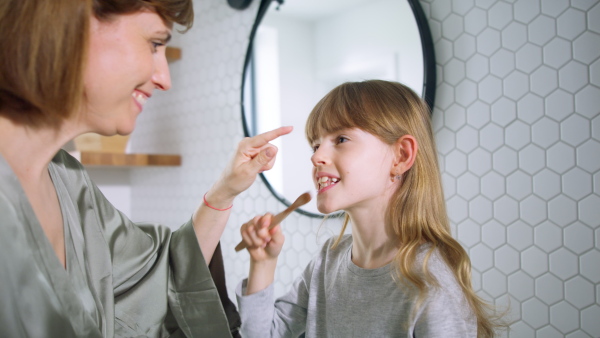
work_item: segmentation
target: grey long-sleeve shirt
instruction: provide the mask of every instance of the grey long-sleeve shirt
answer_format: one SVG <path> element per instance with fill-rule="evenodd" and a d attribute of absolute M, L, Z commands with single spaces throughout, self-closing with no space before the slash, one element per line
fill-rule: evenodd
<path fill-rule="evenodd" d="M 454 337 L 477 337 L 476 321 L 453 274 L 435 250 L 429 261 L 429 269 L 442 287 L 430 291 L 428 297 L 412 319 L 410 315 L 415 305 L 403 288 L 394 281 L 390 265 L 375 269 L 362 269 L 351 262 L 352 236 L 347 234 L 336 249 L 331 249 L 334 239 L 327 240 L 319 256 L 310 263 L 287 294 L 273 301 L 273 284 L 263 291 L 244 297 L 246 280 L 239 284 L 236 291 L 242 322 L 241 330 L 243 337 Z M 423 249 L 418 259 L 423 259 Z"/>

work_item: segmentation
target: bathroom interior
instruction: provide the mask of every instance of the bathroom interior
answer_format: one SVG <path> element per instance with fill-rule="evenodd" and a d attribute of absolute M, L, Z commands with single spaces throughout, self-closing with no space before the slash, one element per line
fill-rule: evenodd
<path fill-rule="evenodd" d="M 231 216 L 221 240 L 229 295 L 234 300 L 234 288 L 248 273 L 249 257 L 246 251 L 235 253 L 234 248 L 241 238 L 238 227 L 256 215 L 279 212 L 304 191 L 313 189 L 310 176 L 310 148 L 304 139 L 303 120 L 320 97 L 339 82 L 377 77 L 406 83 L 432 105 L 432 118 L 452 233 L 471 255 L 473 286 L 484 299 L 509 309 L 510 330 L 501 334 L 505 337 L 600 337 L 600 0 L 346 0 L 339 1 L 293 0 L 195 0 L 196 19 L 193 28 L 185 34 L 175 34 L 171 46 L 181 49 L 181 58 L 170 63 L 173 90 L 154 95 L 142 112 L 127 146 L 128 153 L 180 154 L 180 166 L 142 167 L 89 166 L 90 175 L 107 197 L 134 221 L 152 220 L 175 228 L 186 222 L 243 137 L 283 125 L 295 125 L 295 131 L 280 141 L 278 163 L 271 173 L 265 174 L 235 200 Z M 328 238 L 338 233 L 340 221 L 334 218 L 324 219 L 312 204 L 284 220 L 282 227 L 286 240 L 275 276 L 275 295 L 284 293 Z"/>

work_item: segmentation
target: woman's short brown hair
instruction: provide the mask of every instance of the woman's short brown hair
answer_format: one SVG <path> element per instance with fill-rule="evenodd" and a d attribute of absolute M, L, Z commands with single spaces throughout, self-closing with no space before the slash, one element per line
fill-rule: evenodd
<path fill-rule="evenodd" d="M 81 106 L 84 96 L 83 76 L 87 50 L 90 18 L 93 13 L 99 20 L 109 20 L 116 15 L 132 13 L 144 9 L 155 10 L 167 23 L 178 23 L 188 30 L 193 24 L 193 13 L 192 0 L 30 0 L 1 0 L 0 5 L 0 74 L 0 114 L 18 123 L 36 127 L 47 125 L 56 127 Z"/>

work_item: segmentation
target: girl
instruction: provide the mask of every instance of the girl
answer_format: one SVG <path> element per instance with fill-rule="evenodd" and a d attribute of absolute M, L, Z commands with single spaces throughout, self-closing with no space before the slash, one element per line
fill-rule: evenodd
<path fill-rule="evenodd" d="M 319 256 L 310 263 L 287 294 L 272 303 L 274 271 L 284 238 L 279 225 L 268 231 L 272 215 L 257 217 L 242 226 L 241 232 L 251 257 L 249 278 L 241 283 L 236 291 L 242 322 L 242 334 L 246 337 L 296 337 L 303 334 L 307 337 L 484 337 L 493 336 L 496 325 L 486 312 L 486 305 L 476 295 L 471 286 L 469 257 L 457 241 L 452 238 L 446 212 L 428 109 L 421 99 L 410 89 L 398 83 L 374 80 L 342 84 L 331 91 L 316 105 L 307 121 L 306 136 L 313 149 L 313 177 L 317 190 L 317 206 L 321 213 L 345 210 L 344 228 L 339 236 L 326 242 Z M 346 224 L 351 224 L 352 235 L 344 235 Z"/>

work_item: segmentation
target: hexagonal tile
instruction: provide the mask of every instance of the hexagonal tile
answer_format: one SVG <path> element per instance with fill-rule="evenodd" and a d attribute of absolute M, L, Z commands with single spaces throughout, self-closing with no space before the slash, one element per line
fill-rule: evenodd
<path fill-rule="evenodd" d="M 558 83 L 557 79 L 558 79 L 557 71 L 550 68 L 546 66 L 541 66 L 532 73 L 530 83 L 531 91 L 543 97 L 548 95 L 555 89 L 557 88 Z"/>
<path fill-rule="evenodd" d="M 476 42 L 475 37 L 468 34 L 461 34 L 454 42 L 454 56 L 460 60 L 467 61 L 470 57 L 474 55 L 476 51 Z"/>
<path fill-rule="evenodd" d="M 460 150 L 466 153 L 470 152 L 476 148 L 479 140 L 478 131 L 472 127 L 467 125 L 462 128 L 457 132 L 456 137 L 456 147 Z"/>
<path fill-rule="evenodd" d="M 547 272 L 548 270 L 548 259 L 547 254 L 542 251 L 536 247 L 531 247 L 522 252 L 521 257 L 521 262 L 523 270 L 533 277 L 537 277 Z"/>
<path fill-rule="evenodd" d="M 535 245 L 543 250 L 547 253 L 551 252 L 562 246 L 562 229 L 548 220 L 542 223 L 535 227 L 534 232 L 534 239 Z"/>
<path fill-rule="evenodd" d="M 492 202 L 482 196 L 477 196 L 469 202 L 469 217 L 474 220 L 480 224 L 487 222 L 488 220 L 492 218 L 492 212 L 493 214 L 492 206 Z"/>
<path fill-rule="evenodd" d="M 468 13 L 470 9 L 474 6 L 474 2 L 475 1 L 472 0 L 468 1 L 453 1 L 452 4 L 452 12 L 463 16 Z"/>
<path fill-rule="evenodd" d="M 576 112 L 590 119 L 596 117 L 598 113 L 598 97 L 600 97 L 600 89 L 592 86 L 587 86 L 575 95 L 575 106 Z"/>
<path fill-rule="evenodd" d="M 523 121 L 530 124 L 534 122 L 543 116 L 544 112 L 544 108 L 543 101 L 540 97 L 534 94 L 530 93 L 521 98 L 518 102 L 517 105 L 518 118 Z"/>
<path fill-rule="evenodd" d="M 467 109 L 467 123 L 475 128 L 479 129 L 489 122 L 491 118 L 491 113 L 489 105 L 486 104 L 480 101 L 477 101 L 471 105 Z"/>
<path fill-rule="evenodd" d="M 475 81 L 479 81 L 489 74 L 489 59 L 481 54 L 475 54 L 467 61 L 466 66 L 466 76 L 470 79 Z"/>
<path fill-rule="evenodd" d="M 540 148 L 533 144 L 528 144 L 524 149 L 519 152 L 519 165 L 522 170 L 527 173 L 531 175 L 536 173 L 545 167 L 545 152 Z"/>
<path fill-rule="evenodd" d="M 564 231 L 564 242 L 565 246 L 572 251 L 577 254 L 581 254 L 591 249 L 594 245 L 593 230 L 586 226 L 578 222 L 567 226 Z"/>
<path fill-rule="evenodd" d="M 562 182 L 563 192 L 568 196 L 577 201 L 588 195 L 592 192 L 592 178 L 590 174 L 584 171 L 579 168 L 575 167 L 567 172 L 562 178 Z"/>
<path fill-rule="evenodd" d="M 500 2 L 496 2 L 488 11 L 488 22 L 489 26 L 497 29 L 501 30 L 505 27 L 511 22 L 512 18 L 512 8 L 510 4 Z"/>
<path fill-rule="evenodd" d="M 588 17 L 588 28 L 592 31 L 597 32 L 595 33 L 600 33 L 600 23 L 596 20 L 592 19 L 599 17 L 600 13 L 600 6 L 596 5 L 587 13 Z"/>
<path fill-rule="evenodd" d="M 502 146 L 502 147 L 493 153 L 493 166 L 494 170 L 504 175 L 508 175 L 509 174 L 518 168 L 518 159 L 516 151 L 513 150 L 506 146 Z"/>
<path fill-rule="evenodd" d="M 470 80 L 467 79 L 460 82 L 456 88 L 455 95 L 456 93 L 456 102 L 464 107 L 467 107 L 477 99 L 477 84 Z"/>
<path fill-rule="evenodd" d="M 497 100 L 502 94 L 502 81 L 498 78 L 492 75 L 487 75 L 483 80 L 479 82 L 478 86 L 479 94 L 479 98 L 483 101 L 490 104 Z"/>
<path fill-rule="evenodd" d="M 513 20 L 506 28 L 502 30 L 501 35 L 502 46 L 507 49 L 511 51 L 515 52 L 522 46 L 526 43 L 527 31 L 526 26 Z"/>
<path fill-rule="evenodd" d="M 554 305 L 550 309 L 550 320 L 556 328 L 564 334 L 566 334 L 578 328 L 579 326 L 579 311 L 571 305 L 564 301 Z"/>
<path fill-rule="evenodd" d="M 545 45 L 551 38 L 555 36 L 556 32 L 556 27 L 555 20 L 549 17 L 544 15 L 540 15 L 531 22 L 528 27 L 528 40 L 540 46 Z"/>
<path fill-rule="evenodd" d="M 501 47 L 501 41 L 500 32 L 492 28 L 488 27 L 483 30 L 482 32 L 477 35 L 477 50 L 479 53 L 489 57 L 496 51 Z"/>
<path fill-rule="evenodd" d="M 546 202 L 535 196 L 533 194 L 520 202 L 520 214 L 522 219 L 530 225 L 535 225 L 541 222 L 546 219 L 547 213 L 547 207 Z"/>
<path fill-rule="evenodd" d="M 446 198 L 448 198 L 455 195 L 456 193 L 456 179 L 450 175 L 446 173 L 442 173 L 441 178 L 442 176 L 442 182 L 444 194 Z"/>
<path fill-rule="evenodd" d="M 576 202 L 565 196 L 561 194 L 548 202 L 548 212 L 549 218 L 555 223 L 560 226 L 564 227 L 574 222 L 577 218 L 577 211 Z"/>
<path fill-rule="evenodd" d="M 540 277 L 535 280 L 535 293 L 538 298 L 547 305 L 551 305 L 563 299 L 563 282 L 555 276 L 549 273 L 548 273 Z"/>
<path fill-rule="evenodd" d="M 516 68 L 526 73 L 530 73 L 531 72 L 542 64 L 542 48 L 531 43 L 525 43 L 516 53 Z"/>
<path fill-rule="evenodd" d="M 550 325 L 549 325 L 537 330 L 536 333 L 535 333 L 537 337 L 552 338 L 563 338 L 564 336 L 563 334 Z M 533 335 L 530 336 L 533 337 Z"/>
<path fill-rule="evenodd" d="M 596 84 L 600 83 L 600 60 L 597 60 L 589 66 L 590 76 L 590 83 L 595 84 Z"/>
<path fill-rule="evenodd" d="M 546 114 L 559 122 L 574 112 L 574 99 L 572 94 L 566 92 L 561 89 L 558 89 L 546 97 Z"/>
<path fill-rule="evenodd" d="M 480 272 L 484 272 L 488 270 L 493 267 L 493 253 L 489 248 L 482 244 L 478 244 L 469 250 L 469 256 L 470 256 L 473 268 Z"/>
<path fill-rule="evenodd" d="M 526 301 L 521 305 L 522 307 L 523 320 L 535 329 L 538 329 L 548 324 L 549 322 L 548 310 L 548 306 L 543 303 L 539 300 L 535 298 L 533 298 Z"/>
<path fill-rule="evenodd" d="M 542 147 L 546 148 L 557 142 L 559 139 L 559 124 L 552 120 L 548 118 L 544 117 L 536 122 L 532 127 L 532 141 L 536 144 Z"/>
<path fill-rule="evenodd" d="M 591 173 L 600 170 L 600 156 L 596 156 L 600 153 L 600 143 L 594 140 L 589 140 L 576 149 L 577 161 L 577 165 L 587 171 Z"/>
<path fill-rule="evenodd" d="M 453 223 L 457 224 L 464 220 L 468 217 L 468 204 L 465 200 L 458 196 L 455 196 L 447 200 L 447 205 L 448 215 L 450 219 Z"/>
<path fill-rule="evenodd" d="M 489 246 L 490 248 L 495 249 L 506 243 L 506 231 L 505 227 L 493 219 L 488 222 L 482 226 L 481 234 L 483 243 Z M 594 271 L 591 268 L 590 271 Z"/>
<path fill-rule="evenodd" d="M 568 63 L 559 70 L 559 83 L 560 87 L 568 91 L 568 92 L 575 93 L 588 84 L 588 71 L 587 66 L 580 63 L 576 61 L 571 61 Z"/>
<path fill-rule="evenodd" d="M 489 151 L 493 151 L 499 148 L 504 142 L 503 135 L 503 129 L 495 124 L 491 123 L 481 129 L 479 134 L 480 138 L 480 143 L 481 147 Z"/>
<path fill-rule="evenodd" d="M 453 47 L 452 42 L 445 38 L 441 38 L 435 42 L 434 46 L 436 54 L 436 61 L 442 65 L 446 64 L 449 60 L 453 58 Z"/>
<path fill-rule="evenodd" d="M 443 68 L 444 72 L 444 81 L 454 86 L 456 85 L 464 79 L 466 75 L 465 70 L 465 63 L 455 58 L 447 63 Z"/>
<path fill-rule="evenodd" d="M 511 336 L 522 337 L 533 337 L 535 336 L 535 332 L 533 328 L 532 328 L 528 325 L 522 320 L 520 320 L 510 325 L 510 332 Z"/>
<path fill-rule="evenodd" d="M 560 248 L 554 252 L 549 255 L 550 261 L 550 271 L 555 275 L 563 280 L 566 280 L 578 274 L 578 263 L 577 256 L 571 252 L 564 248 Z"/>
<path fill-rule="evenodd" d="M 434 19 L 438 21 L 443 21 L 451 12 L 451 2 L 442 0 L 433 0 L 431 6 L 430 5 L 431 11 L 431 17 Z"/>
<path fill-rule="evenodd" d="M 534 296 L 534 280 L 522 271 L 518 271 L 508 277 L 508 285 L 509 293 L 519 301 L 524 301 Z"/>
<path fill-rule="evenodd" d="M 491 170 L 492 162 L 490 153 L 480 148 L 476 149 L 468 155 L 468 170 L 478 175 L 482 175 Z"/>
<path fill-rule="evenodd" d="M 532 193 L 532 180 L 530 176 L 519 170 L 518 170 L 508 176 L 507 181 L 507 192 L 509 196 L 513 197 L 517 200 L 521 200 Z"/>
<path fill-rule="evenodd" d="M 503 224 L 507 225 L 517 220 L 519 215 L 519 207 L 518 202 L 508 196 L 505 195 L 496 200 L 493 205 L 494 207 L 493 211 L 494 213 L 494 217 Z"/>
<path fill-rule="evenodd" d="M 573 43 L 573 58 L 585 64 L 589 64 L 600 56 L 600 35 L 589 31 L 587 31 L 577 37 Z"/>
<path fill-rule="evenodd" d="M 581 277 L 577 276 L 570 280 L 565 282 L 565 299 L 576 307 L 580 309 L 584 308 L 594 303 L 595 300 L 588 295 L 594 295 L 594 288 L 592 284 Z"/>
<path fill-rule="evenodd" d="M 505 182 L 504 177 L 493 171 L 492 171 L 485 174 L 481 179 L 481 194 L 491 200 L 495 200 L 500 196 L 504 195 L 505 191 Z"/>
<path fill-rule="evenodd" d="M 494 251 L 494 264 L 495 268 L 508 275 L 520 269 L 520 264 L 519 253 L 514 249 L 508 245 L 505 245 Z"/>
<path fill-rule="evenodd" d="M 580 256 L 580 271 L 581 275 L 585 277 L 593 283 L 600 283 L 600 264 L 597 263 L 600 262 L 600 252 L 598 249 L 594 249 Z"/>
<path fill-rule="evenodd" d="M 543 47 L 543 55 L 544 63 L 556 69 L 558 69 L 571 59 L 571 42 L 561 38 L 556 37 Z"/>
<path fill-rule="evenodd" d="M 561 138 L 570 145 L 577 146 L 590 137 L 590 121 L 577 114 L 572 114 L 566 119 L 561 123 Z"/>
<path fill-rule="evenodd" d="M 506 49 L 501 48 L 492 55 L 490 59 L 490 69 L 491 73 L 501 78 L 503 78 L 515 69 L 515 55 L 510 51 Z"/>
<path fill-rule="evenodd" d="M 526 24 L 532 21 L 540 12 L 540 4 L 538 1 L 522 0 L 518 0 L 513 4 L 514 16 L 515 20 Z"/>
<path fill-rule="evenodd" d="M 450 130 L 455 131 L 459 130 L 466 122 L 466 112 L 464 108 L 458 105 L 453 104 L 445 111 L 444 116 L 445 126 L 449 128 Z"/>
<path fill-rule="evenodd" d="M 550 16 L 555 17 L 559 15 L 566 10 L 569 6 L 570 5 L 569 0 L 555 0 L 557 1 L 547 2 L 542 2 L 542 13 L 546 14 Z"/>
<path fill-rule="evenodd" d="M 492 121 L 501 126 L 506 126 L 514 120 L 516 119 L 516 104 L 512 101 L 502 97 L 491 105 Z"/>
<path fill-rule="evenodd" d="M 436 144 L 438 152 L 442 154 L 447 154 L 455 148 L 455 134 L 446 128 L 444 128 L 435 133 Z"/>
<path fill-rule="evenodd" d="M 473 35 L 478 35 L 487 25 L 487 12 L 479 8 L 472 8 L 466 15 L 464 19 L 464 27 L 465 31 Z"/>
<path fill-rule="evenodd" d="M 485 272 L 482 276 L 483 288 L 488 294 L 494 298 L 500 297 L 507 292 L 507 280 L 505 275 L 500 272 L 496 269 L 492 269 Z"/>
<path fill-rule="evenodd" d="M 547 166 L 551 169 L 561 174 L 565 172 L 574 166 L 575 162 L 574 149 L 562 142 L 558 142 L 551 147 L 547 150 Z M 535 134 L 535 128 L 534 130 L 534 136 Z"/>
<path fill-rule="evenodd" d="M 581 311 L 581 329 L 591 336 L 594 337 L 600 337 L 600 325 L 598 325 L 598 318 L 600 318 L 600 306 L 594 305 Z"/>
<path fill-rule="evenodd" d="M 463 22 L 463 18 L 456 14 L 452 13 L 443 20 L 442 25 L 442 35 L 446 38 L 452 41 L 456 39 L 462 32 Z"/>
<path fill-rule="evenodd" d="M 600 206 L 600 196 L 596 195 L 590 195 L 579 202 L 578 207 L 579 207 L 578 214 L 580 220 L 589 226 L 593 228 L 598 227 L 600 218 L 600 208 L 597 207 Z"/>
<path fill-rule="evenodd" d="M 557 33 L 558 35 L 567 39 L 572 40 L 582 33 L 586 28 L 585 24 L 586 20 L 584 12 L 573 8 L 568 8 L 565 12 L 560 15 L 557 20 Z"/>
<path fill-rule="evenodd" d="M 457 191 L 461 196 L 467 200 L 471 200 L 471 199 L 479 194 L 479 178 L 475 176 L 472 173 L 468 172 L 458 178 L 457 183 Z"/>
<path fill-rule="evenodd" d="M 507 242 L 512 246 L 518 250 L 523 250 L 533 245 L 533 227 L 521 221 L 517 221 L 509 226 L 507 229 Z"/>
<path fill-rule="evenodd" d="M 515 121 L 508 126 L 505 130 L 505 143 L 515 150 L 519 150 L 524 147 L 531 142 L 530 126 L 525 124 L 520 121 Z"/>
<path fill-rule="evenodd" d="M 513 100 L 517 100 L 524 96 L 529 90 L 529 77 L 521 72 L 519 71 L 512 71 L 503 81 L 503 91 L 505 96 Z"/>
<path fill-rule="evenodd" d="M 535 174 L 533 178 L 533 192 L 537 195 L 541 197 L 546 200 L 553 198 L 561 192 L 561 181 L 560 176 L 552 171 L 547 169 L 543 169 L 543 170 Z"/>
<path fill-rule="evenodd" d="M 481 239 L 480 234 L 480 229 L 481 231 L 480 225 L 468 219 L 457 225 L 458 239 L 465 247 L 471 247 L 480 242 Z"/>
<path fill-rule="evenodd" d="M 449 154 L 445 156 L 445 169 L 447 172 L 455 177 L 462 175 L 467 169 L 467 158 L 465 154 L 457 150 L 452 150 Z"/>

